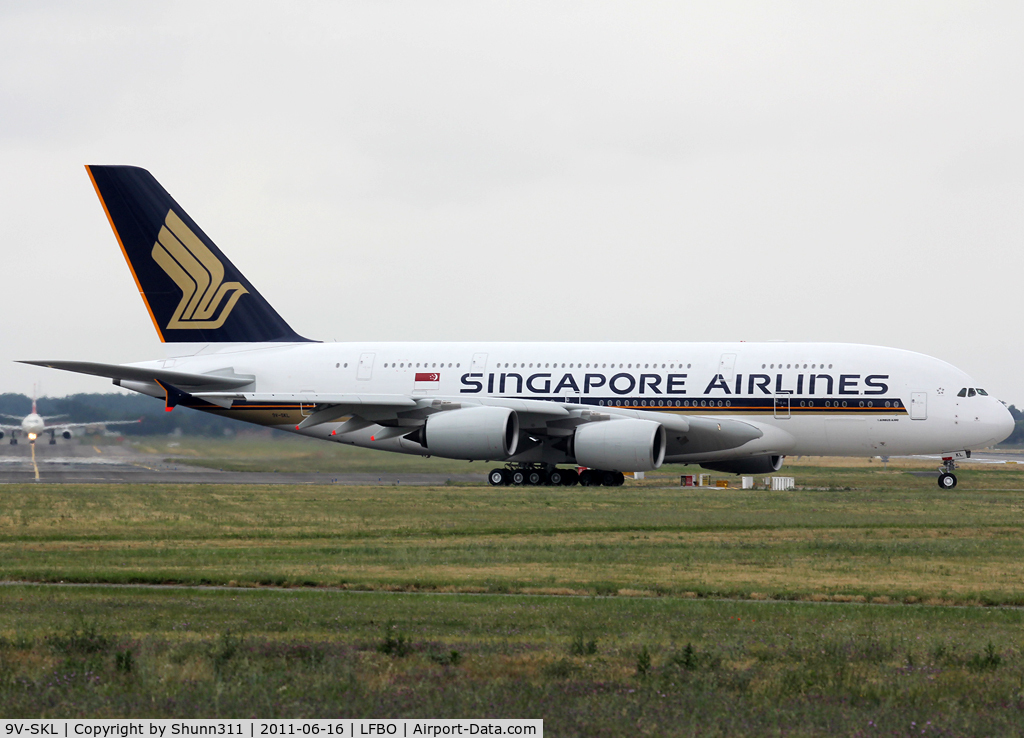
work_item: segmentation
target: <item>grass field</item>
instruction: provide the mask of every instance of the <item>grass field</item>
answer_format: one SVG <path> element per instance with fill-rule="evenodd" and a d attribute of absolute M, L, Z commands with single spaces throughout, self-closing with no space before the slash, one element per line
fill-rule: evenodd
<path fill-rule="evenodd" d="M 704 488 L 659 487 L 655 481 L 618 488 L 552 488 L 169 485 L 5 486 L 0 511 L 0 578 L 39 581 L 260 584 L 454 592 L 629 594 L 964 604 L 1024 604 L 1024 471 L 992 470 L 962 472 L 958 489 L 941 492 L 932 479 L 895 470 L 792 467 L 790 472 L 809 488 L 787 492 Z"/>
<path fill-rule="evenodd" d="M 551 736 L 678 735 L 1016 735 L 1024 719 L 1024 657 L 1020 635 L 1024 612 L 1010 610 L 705 601 L 674 599 L 437 595 L 265 590 L 206 591 L 83 589 L 16 586 L 0 588 L 0 714 L 4 717 L 114 716 L 345 717 L 541 717 Z"/>
<path fill-rule="evenodd" d="M 0 488 L 0 579 L 48 582 L 219 584 L 222 590 L 0 586 L 0 716 L 162 716 L 543 717 L 550 735 L 1010 735 L 1024 724 L 1024 610 L 980 605 L 1024 605 L 1024 472 L 1009 467 L 963 470 L 958 488 L 946 493 L 911 469 L 877 462 L 846 466 L 786 466 L 802 489 L 784 492 L 668 486 L 676 471 L 618 488 L 532 488 L 444 487 L 7 485 Z"/>

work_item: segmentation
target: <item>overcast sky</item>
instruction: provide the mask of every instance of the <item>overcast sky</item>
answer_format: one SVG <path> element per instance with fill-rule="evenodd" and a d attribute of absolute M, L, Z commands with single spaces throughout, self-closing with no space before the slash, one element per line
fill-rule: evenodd
<path fill-rule="evenodd" d="M 1024 251 L 1024 6 L 1019 3 L 506 3 L 8 2 L 0 4 L 0 190 L 3 316 L 0 320 L 0 392 L 30 393 L 37 380 L 47 395 L 113 390 L 106 380 L 17 365 L 14 359 L 76 359 L 123 362 L 163 357 L 161 347 L 82 165 L 133 164 L 149 169 L 299 334 L 327 340 L 850 341 L 913 349 L 950 361 L 1005 401 L 1024 406 Z"/>

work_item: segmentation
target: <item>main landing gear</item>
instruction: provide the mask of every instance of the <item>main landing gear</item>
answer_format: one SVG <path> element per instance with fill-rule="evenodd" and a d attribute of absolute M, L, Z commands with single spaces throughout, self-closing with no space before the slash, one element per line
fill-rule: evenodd
<path fill-rule="evenodd" d="M 956 468 L 955 461 L 951 458 L 943 459 L 943 464 L 940 468 L 940 474 L 938 478 L 938 486 L 944 490 L 950 490 L 956 487 L 957 483 L 957 478 L 953 472 Z"/>
<path fill-rule="evenodd" d="M 594 469 L 587 469 L 580 473 L 573 469 L 564 469 L 539 465 L 513 464 L 503 468 L 495 468 L 488 473 L 488 483 L 493 486 L 543 486 L 572 486 L 578 484 L 582 486 L 622 486 L 625 476 L 620 472 L 605 471 Z"/>

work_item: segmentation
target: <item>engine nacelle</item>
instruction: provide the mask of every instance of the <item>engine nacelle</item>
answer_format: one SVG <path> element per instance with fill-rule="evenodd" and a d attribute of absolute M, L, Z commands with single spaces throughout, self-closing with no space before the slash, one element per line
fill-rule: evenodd
<path fill-rule="evenodd" d="M 0 430 L 0 439 L 4 438 L 5 434 L 4 431 Z"/>
<path fill-rule="evenodd" d="M 64 439 L 67 440 L 71 439 L 73 434 L 70 430 L 64 430 L 61 434 Z"/>
<path fill-rule="evenodd" d="M 720 472 L 736 474 L 757 474 L 777 472 L 781 469 L 784 457 L 779 455 L 768 455 L 740 459 L 705 463 L 701 464 L 702 468 Z"/>
<path fill-rule="evenodd" d="M 478 406 L 436 413 L 428 418 L 420 436 L 420 442 L 434 455 L 450 458 L 473 460 L 503 460 L 514 454 L 518 445 L 519 427 L 518 417 L 512 409 L 498 407 Z"/>
<path fill-rule="evenodd" d="M 591 422 L 578 426 L 575 432 L 573 445 L 576 461 L 581 465 L 608 471 L 629 472 L 654 470 L 661 466 L 664 459 L 666 447 L 666 434 L 663 426 L 655 421 L 636 419 L 625 419 Z"/>

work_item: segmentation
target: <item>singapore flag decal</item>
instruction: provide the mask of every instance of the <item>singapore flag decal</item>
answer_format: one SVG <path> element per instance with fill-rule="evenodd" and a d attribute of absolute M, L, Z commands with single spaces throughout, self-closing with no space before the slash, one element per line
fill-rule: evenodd
<path fill-rule="evenodd" d="M 436 372 L 426 372 L 422 373 L 416 372 L 415 379 L 414 390 L 435 390 L 439 389 L 440 373 Z"/>

